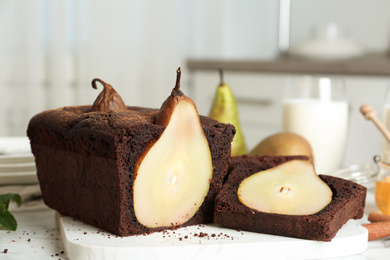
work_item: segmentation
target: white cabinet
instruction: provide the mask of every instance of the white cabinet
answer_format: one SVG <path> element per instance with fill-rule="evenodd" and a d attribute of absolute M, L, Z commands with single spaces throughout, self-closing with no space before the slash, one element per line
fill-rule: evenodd
<path fill-rule="evenodd" d="M 224 71 L 224 78 L 227 84 L 229 84 L 237 99 L 241 124 L 246 139 L 248 150 L 252 149 L 257 143 L 267 136 L 277 132 L 282 131 L 282 102 L 284 83 L 289 74 L 279 74 L 239 71 Z M 381 136 L 379 130 L 376 129 L 372 122 L 367 121 L 360 113 L 359 109 L 362 104 L 367 103 L 373 106 L 378 112 L 378 116 L 381 116 L 381 109 L 387 88 L 390 84 L 390 77 L 373 77 L 345 76 L 348 99 L 350 106 L 350 117 L 349 132 L 344 162 L 344 166 L 372 161 L 373 155 L 380 154 L 381 148 Z M 218 70 L 195 70 L 191 72 L 190 87 L 190 96 L 195 102 L 198 108 L 199 114 L 208 115 L 219 80 Z"/>

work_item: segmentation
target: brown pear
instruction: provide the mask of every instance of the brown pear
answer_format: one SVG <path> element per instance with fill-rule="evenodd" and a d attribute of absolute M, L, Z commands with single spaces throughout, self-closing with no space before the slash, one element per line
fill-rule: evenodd
<path fill-rule="evenodd" d="M 249 154 L 252 155 L 260 155 L 258 156 L 267 155 L 304 155 L 308 156 L 313 160 L 313 154 L 312 149 L 310 143 L 306 139 L 299 135 L 294 133 L 288 132 L 281 132 L 267 137 L 260 142 Z"/>
<path fill-rule="evenodd" d="M 198 114 L 197 109 L 194 103 L 188 96 L 184 95 L 180 88 L 181 72 L 181 68 L 179 67 L 177 71 L 176 83 L 174 88 L 172 90 L 171 94 L 163 103 L 161 107 L 155 122 L 158 126 L 159 125 L 166 127 L 169 123 L 171 117 L 177 105 L 182 101 L 188 103 L 192 106 L 193 106 L 197 114 Z"/>
<path fill-rule="evenodd" d="M 103 112 L 107 112 L 119 110 L 126 110 L 126 107 L 121 97 L 120 96 L 111 85 L 98 78 L 96 78 L 92 80 L 92 87 L 97 90 L 96 82 L 100 82 L 103 86 L 104 87 L 103 89 L 94 102 L 91 109 L 91 112 L 97 112 L 95 111 Z"/>

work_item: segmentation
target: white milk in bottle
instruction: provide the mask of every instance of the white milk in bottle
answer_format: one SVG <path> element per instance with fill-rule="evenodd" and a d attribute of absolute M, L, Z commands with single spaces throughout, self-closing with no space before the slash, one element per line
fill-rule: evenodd
<path fill-rule="evenodd" d="M 302 136 L 308 140 L 312 147 L 316 172 L 319 174 L 328 174 L 340 168 L 344 156 L 348 126 L 348 101 L 319 100 L 313 99 L 285 99 L 283 102 L 283 127 L 285 131 L 293 132 Z"/>

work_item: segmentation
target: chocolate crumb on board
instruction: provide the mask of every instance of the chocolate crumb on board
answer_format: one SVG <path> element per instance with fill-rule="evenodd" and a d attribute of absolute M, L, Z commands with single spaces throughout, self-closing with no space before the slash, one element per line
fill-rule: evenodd
<path fill-rule="evenodd" d="M 199 237 L 204 237 L 208 236 L 208 234 L 203 232 L 200 232 L 199 235 Z"/>
<path fill-rule="evenodd" d="M 4 251 L 3 251 L 5 254 L 8 253 L 8 249 L 4 249 Z"/>

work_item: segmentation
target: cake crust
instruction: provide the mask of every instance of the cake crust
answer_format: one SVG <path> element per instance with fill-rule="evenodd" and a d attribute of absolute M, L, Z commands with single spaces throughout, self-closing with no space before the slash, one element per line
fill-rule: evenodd
<path fill-rule="evenodd" d="M 246 178 L 256 173 L 276 166 L 287 161 L 297 159 L 309 159 L 305 156 L 242 156 L 232 158 L 227 179 L 222 190 L 216 197 L 215 212 L 214 221 L 220 225 L 226 227 L 262 233 L 314 240 L 323 241 L 331 241 L 337 233 L 340 228 L 350 219 L 357 219 L 362 218 L 365 204 L 366 188 L 356 183 L 339 178 L 325 175 L 319 175 L 322 180 L 330 187 L 333 193 L 332 201 L 323 210 L 311 215 L 286 215 L 261 212 L 247 207 L 240 202 L 237 193 L 239 184 Z"/>
<path fill-rule="evenodd" d="M 139 107 L 128 107 L 124 110 L 105 112 L 90 112 L 92 106 L 79 106 L 77 107 L 67 107 L 42 112 L 31 119 L 28 127 L 27 134 L 30 139 L 32 151 L 35 157 L 38 177 L 44 201 L 47 205 L 63 214 L 77 218 L 87 223 L 121 236 L 140 234 L 162 230 L 163 228 L 150 229 L 140 224 L 134 215 L 132 186 L 134 181 L 134 171 L 139 157 L 151 142 L 158 140 L 165 128 L 154 123 L 159 110 Z M 236 130 L 233 125 L 220 123 L 207 117 L 200 116 L 201 123 L 210 148 L 213 166 L 213 173 L 209 191 L 202 205 L 194 216 L 184 224 L 177 227 L 203 223 L 213 222 L 214 200 L 216 195 L 221 190 L 226 173 L 230 156 L 230 145 Z"/>

